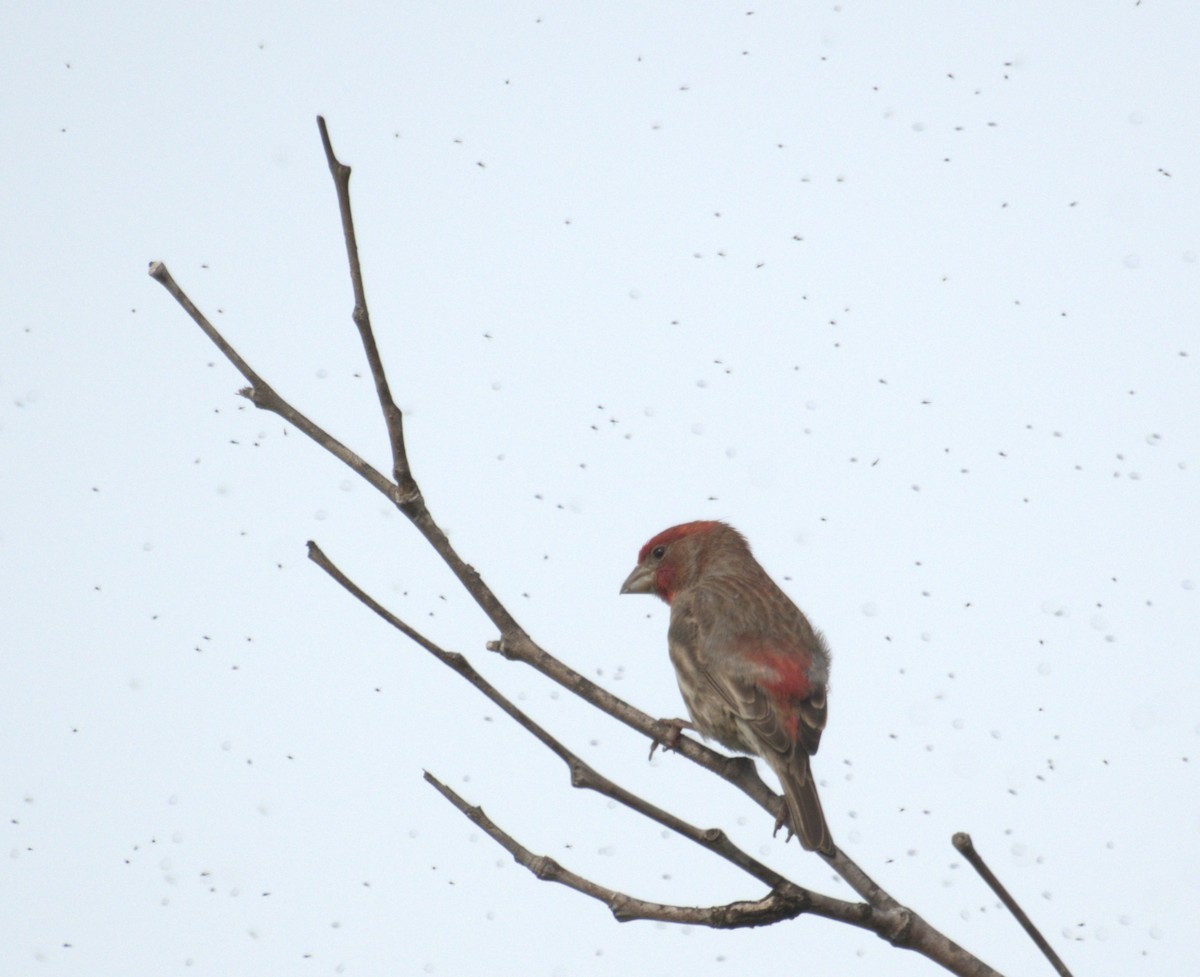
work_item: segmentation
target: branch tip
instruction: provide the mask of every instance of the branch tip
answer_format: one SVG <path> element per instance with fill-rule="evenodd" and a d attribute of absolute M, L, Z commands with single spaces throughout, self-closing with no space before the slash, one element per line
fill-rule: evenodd
<path fill-rule="evenodd" d="M 1051 965 L 1061 977 L 1071 977 L 1070 971 L 1019 904 L 993 872 L 973 845 L 971 838 L 966 832 L 956 832 L 952 838 L 952 844 L 965 858 L 1009 911 Z"/>

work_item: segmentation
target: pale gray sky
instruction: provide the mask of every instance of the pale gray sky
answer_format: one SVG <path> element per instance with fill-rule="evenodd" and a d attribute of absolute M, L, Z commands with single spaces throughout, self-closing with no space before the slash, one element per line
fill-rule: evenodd
<path fill-rule="evenodd" d="M 927 976 L 932 966 L 865 934 L 816 920 L 730 934 L 614 921 L 603 907 L 522 871 L 420 780 L 429 768 L 528 845 L 599 881 L 649 899 L 702 905 L 761 896 L 762 889 L 710 857 L 568 784 L 565 770 L 479 695 L 358 607 L 303 557 L 310 537 L 392 609 L 477 666 L 601 771 L 702 825 L 717 825 L 797 881 L 845 896 L 822 862 L 772 838 L 767 816 L 673 755 L 646 763 L 646 746 L 529 672 L 483 651 L 493 631 L 399 514 L 305 440 L 233 395 L 242 381 L 144 270 L 158 258 L 280 393 L 383 467 L 387 447 L 354 329 L 338 216 L 313 117 L 324 112 L 352 182 L 369 297 L 423 489 L 455 543 L 545 647 L 654 715 L 682 710 L 665 649 L 666 608 L 616 594 L 646 537 L 697 516 L 728 518 L 828 637 L 834 653 L 830 723 L 815 764 L 834 837 L 893 893 L 1007 975 L 1049 970 L 948 842 L 966 829 L 1079 975 L 1188 975 L 1200 969 L 1200 637 L 1200 110 L 1194 62 L 1200 10 L 1188 3 L 930 3 L 903 4 L 400 4 L 28 5 L 0 16 L 6 154 L 0 349 L 0 587 L 6 595 L 0 654 L 0 974 L 543 974 Z"/>

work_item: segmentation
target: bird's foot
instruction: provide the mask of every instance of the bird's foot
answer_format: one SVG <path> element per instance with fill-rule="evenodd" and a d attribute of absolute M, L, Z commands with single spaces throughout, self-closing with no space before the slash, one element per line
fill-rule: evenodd
<path fill-rule="evenodd" d="M 656 737 L 652 742 L 649 755 L 651 759 L 655 752 L 660 746 L 666 751 L 672 751 L 677 750 L 680 737 L 683 729 L 695 730 L 696 726 L 691 722 L 680 718 L 659 720 L 661 725 L 667 727 L 667 733 L 661 737 Z"/>
<path fill-rule="evenodd" d="M 790 823 L 788 816 L 786 800 L 781 796 L 775 824 L 773 832 L 773 837 L 777 835 L 780 828 L 786 827 L 787 831 L 785 839 L 785 843 L 791 840 L 795 833 Z"/>

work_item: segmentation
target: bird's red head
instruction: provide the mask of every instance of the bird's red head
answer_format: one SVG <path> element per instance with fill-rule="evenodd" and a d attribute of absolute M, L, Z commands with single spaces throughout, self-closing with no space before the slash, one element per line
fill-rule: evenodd
<path fill-rule="evenodd" d="M 708 536 L 719 530 L 727 530 L 732 531 L 732 527 L 724 523 L 716 521 L 694 521 L 672 527 L 661 532 L 645 543 L 639 552 L 638 557 L 639 564 L 645 561 L 655 548 L 660 547 L 666 548 L 672 543 L 685 537 L 694 536 Z"/>
<path fill-rule="evenodd" d="M 718 543 L 729 543 L 745 548 L 745 542 L 739 533 L 726 523 L 709 520 L 701 520 L 678 525 L 661 532 L 644 544 L 638 555 L 638 565 L 621 586 L 621 593 L 648 593 L 658 596 L 669 604 L 679 589 L 688 584 L 703 567 L 705 553 Z"/>

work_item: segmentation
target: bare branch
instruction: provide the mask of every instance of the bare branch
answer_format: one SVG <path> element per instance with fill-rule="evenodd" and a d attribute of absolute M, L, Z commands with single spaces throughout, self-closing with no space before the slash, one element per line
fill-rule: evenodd
<path fill-rule="evenodd" d="M 534 856 L 497 827 L 477 807 L 471 807 L 428 773 L 427 780 L 539 877 L 559 881 L 606 903 L 618 919 L 652 919 L 721 927 L 762 925 L 806 913 L 826 916 L 869 929 L 896 946 L 915 950 L 961 977 L 999 977 L 998 973 L 929 926 L 920 916 L 895 901 L 840 850 L 825 859 L 863 898 L 866 904 L 841 901 L 805 890 L 736 848 L 719 829 L 701 830 L 654 806 L 598 774 L 491 686 L 461 654 L 445 651 L 373 600 L 330 561 L 314 542 L 309 544 L 310 557 L 359 600 L 478 688 L 569 766 L 573 786 L 593 789 L 666 826 L 735 864 L 771 889 L 764 899 L 705 908 L 670 906 L 638 900 L 571 874 L 548 858 Z M 389 435 L 394 481 L 390 480 L 288 403 L 251 368 L 182 291 L 161 262 L 151 263 L 150 271 L 251 385 L 239 392 L 260 407 L 278 414 L 342 461 L 393 502 L 417 528 L 500 632 L 488 648 L 530 665 L 577 696 L 655 741 L 667 732 L 663 723 L 616 697 L 555 658 L 533 641 L 473 568 L 460 557 L 430 513 L 410 469 L 404 442 L 402 413 L 395 404 L 371 326 L 349 197 L 350 167 L 337 160 L 324 119 L 317 118 L 324 151 L 336 187 L 355 301 L 353 316 L 366 354 Z M 679 737 L 676 752 L 732 783 L 774 816 L 780 802 L 747 758 L 726 756 L 686 737 Z"/>
<path fill-rule="evenodd" d="M 956 832 L 952 838 L 952 844 L 967 860 L 1008 909 L 1061 977 L 1073 977 L 1065 964 L 1045 939 L 1036 926 L 992 871 L 975 848 L 969 834 L 965 832 Z"/>
<path fill-rule="evenodd" d="M 920 939 L 907 940 L 893 937 L 894 922 L 866 904 L 843 903 L 787 884 L 773 890 L 764 898 L 753 901 L 741 901 L 714 907 L 689 907 L 649 902 L 601 885 L 567 869 L 548 856 L 535 855 L 495 824 L 479 806 L 472 806 L 427 770 L 423 776 L 465 816 L 491 837 L 540 880 L 557 882 L 604 903 L 618 921 L 651 920 L 719 928 L 743 928 L 773 924 L 805 914 L 822 916 L 872 931 L 898 947 L 917 951 L 960 977 L 1001 977 L 1003 976 L 930 928 L 914 914 L 903 913 L 911 924 L 918 921 L 923 932 Z M 918 927 L 910 924 L 901 935 L 912 936 Z"/>
<path fill-rule="evenodd" d="M 392 396 L 390 387 L 372 329 L 359 256 L 349 190 L 351 167 L 336 158 L 324 117 L 318 115 L 317 122 L 327 162 L 336 187 L 354 297 L 353 320 L 358 329 L 373 379 L 389 437 L 393 462 L 393 474 L 401 498 L 410 499 L 419 495 L 418 487 L 412 477 L 404 443 L 403 417 Z"/>
<path fill-rule="evenodd" d="M 258 407 L 276 414 L 305 434 L 344 463 L 385 496 L 395 501 L 396 487 L 384 475 L 282 398 L 241 356 L 191 300 L 175 281 L 164 263 L 156 261 L 150 263 L 149 274 L 168 291 L 223 354 L 251 385 L 237 392 Z"/>
<path fill-rule="evenodd" d="M 618 921 L 653 920 L 725 928 L 767 925 L 807 913 L 828 916 L 868 929 L 871 910 L 865 905 L 827 899 L 786 883 L 763 899 L 708 908 L 673 906 L 646 901 L 600 885 L 567 869 L 548 856 L 535 855 L 495 824 L 480 807 L 471 805 L 427 770 L 423 777 L 460 811 L 511 854 L 516 862 L 526 868 L 540 880 L 562 884 L 604 903 Z"/>
<path fill-rule="evenodd" d="M 149 263 L 148 274 L 165 287 L 168 292 L 196 323 L 214 344 L 255 389 L 270 390 L 269 386 L 225 339 L 183 291 L 173 278 L 163 262 L 153 261 Z"/>
<path fill-rule="evenodd" d="M 412 491 L 407 493 L 346 446 L 281 397 L 242 357 L 191 300 L 175 281 L 164 263 L 154 260 L 149 267 L 149 275 L 160 283 L 197 324 L 211 341 L 252 386 L 238 391 L 258 407 L 277 414 L 343 462 L 391 501 L 418 529 L 500 631 L 517 643 L 530 640 L 474 568 L 459 556 L 432 517 L 414 481 Z"/>
<path fill-rule="evenodd" d="M 408 461 L 403 434 L 403 415 L 393 399 L 374 335 L 367 303 L 349 194 L 350 167 L 337 159 L 324 117 L 318 116 L 317 120 L 323 148 L 337 194 L 355 302 L 353 317 L 366 354 L 389 435 L 395 481 L 393 501 L 424 536 L 503 635 L 519 640 L 527 636 L 475 569 L 460 557 L 429 512 Z"/>

